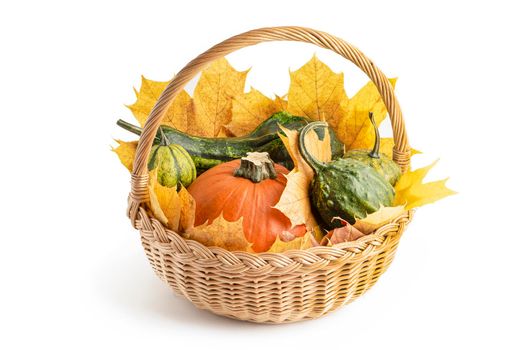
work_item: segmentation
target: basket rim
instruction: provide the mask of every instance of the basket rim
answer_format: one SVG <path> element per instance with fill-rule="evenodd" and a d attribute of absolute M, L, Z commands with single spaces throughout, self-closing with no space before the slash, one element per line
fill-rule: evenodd
<path fill-rule="evenodd" d="M 180 234 L 167 228 L 141 206 L 136 225 L 140 232 L 143 239 L 147 239 L 150 243 L 165 253 L 172 254 L 184 254 L 185 261 L 196 260 L 208 263 L 214 261 L 227 266 L 229 268 L 240 265 L 244 266 L 243 273 L 248 272 L 245 268 L 258 274 L 267 266 L 275 268 L 277 272 L 282 273 L 282 269 L 287 270 L 302 267 L 317 269 L 337 264 L 362 261 L 380 252 L 380 248 L 396 235 L 401 235 L 412 218 L 414 213 L 413 208 L 404 212 L 389 223 L 382 226 L 373 232 L 354 241 L 339 243 L 332 246 L 317 246 L 301 250 L 294 249 L 279 253 L 269 252 L 262 252 L 230 251 L 223 248 L 214 246 L 208 247 L 197 241 L 185 238 Z"/>

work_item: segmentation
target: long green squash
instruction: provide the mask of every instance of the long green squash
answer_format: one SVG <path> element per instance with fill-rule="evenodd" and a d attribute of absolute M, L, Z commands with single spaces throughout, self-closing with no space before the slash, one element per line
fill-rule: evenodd
<path fill-rule="evenodd" d="M 286 112 L 278 112 L 257 126 L 252 132 L 245 136 L 225 138 L 208 138 L 189 135 L 171 127 L 162 125 L 155 139 L 154 145 L 162 142 L 162 133 L 170 143 L 181 145 L 191 156 L 199 173 L 221 163 L 246 156 L 248 152 L 267 152 L 273 161 L 282 165 L 289 169 L 293 169 L 293 163 L 290 156 L 278 135 L 280 125 L 290 129 L 299 130 L 312 121 L 304 117 L 294 116 Z M 344 152 L 344 146 L 338 139 L 331 128 L 329 129 L 333 158 L 341 157 Z M 138 135 L 142 134 L 142 129 L 119 119 L 116 123 L 123 128 Z M 323 137 L 324 130 L 318 130 L 319 137 Z"/>

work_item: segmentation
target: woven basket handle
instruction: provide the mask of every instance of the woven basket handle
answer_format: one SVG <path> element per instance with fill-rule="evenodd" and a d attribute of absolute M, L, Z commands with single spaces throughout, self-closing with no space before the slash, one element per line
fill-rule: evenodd
<path fill-rule="evenodd" d="M 170 82 L 153 108 L 145 124 L 143 132 L 139 140 L 134 162 L 129 200 L 128 214 L 134 226 L 140 204 L 148 201 L 148 182 L 147 161 L 156 134 L 165 113 L 176 96 L 184 87 L 194 77 L 211 62 L 241 48 L 254 45 L 262 42 L 279 41 L 293 41 L 311 43 L 339 54 L 352 62 L 364 72 L 376 86 L 382 98 L 389 113 L 394 136 L 395 145 L 393 151 L 393 158 L 404 172 L 409 165 L 410 151 L 401 111 L 392 87 L 388 79 L 375 65 L 372 61 L 356 48 L 341 39 L 324 32 L 302 27 L 271 27 L 253 30 L 232 37 L 214 46 L 188 63 Z"/>

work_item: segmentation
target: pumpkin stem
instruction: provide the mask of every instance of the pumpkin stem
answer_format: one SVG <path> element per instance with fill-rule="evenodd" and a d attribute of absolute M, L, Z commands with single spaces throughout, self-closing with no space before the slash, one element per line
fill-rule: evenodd
<path fill-rule="evenodd" d="M 268 152 L 247 152 L 247 156 L 241 158 L 241 163 L 239 168 L 234 171 L 234 176 L 238 177 L 242 177 L 250 180 L 255 183 L 258 183 L 268 178 L 273 179 L 277 178 L 277 173 L 274 166 L 273 162 L 270 158 Z"/>
<path fill-rule="evenodd" d="M 327 128 L 328 124 L 325 122 L 317 121 L 319 122 L 312 122 L 306 125 L 301 131 L 299 135 L 299 150 L 302 156 L 309 166 L 311 166 L 315 172 L 318 172 L 320 169 L 325 167 L 326 165 L 324 162 L 320 161 L 312 156 L 307 149 L 305 145 L 305 137 L 308 132 L 312 130 L 316 129 L 320 127 Z"/>
<path fill-rule="evenodd" d="M 380 136 L 378 128 L 375 121 L 373 112 L 369 112 L 369 117 L 374 129 L 375 137 L 374 146 L 372 150 L 369 154 L 369 157 L 379 159 L 380 157 L 379 148 L 380 150 Z"/>

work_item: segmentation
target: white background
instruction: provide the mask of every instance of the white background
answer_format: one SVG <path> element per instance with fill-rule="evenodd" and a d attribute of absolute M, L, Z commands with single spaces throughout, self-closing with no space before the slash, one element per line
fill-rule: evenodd
<path fill-rule="evenodd" d="M 0 8 L 0 146 L 1 152 L 0 349 L 34 348 L 251 349 L 265 348 L 361 349 L 523 348 L 523 265 L 524 255 L 522 149 L 524 97 L 523 13 L 516 1 L 435 2 L 317 1 L 269 1 L 237 2 L 218 1 L 112 2 L 2 1 Z M 253 28 L 276 25 L 303 25 L 327 31 L 350 41 L 371 57 L 388 76 L 399 76 L 397 88 L 412 146 L 425 152 L 414 164 L 422 166 L 440 157 L 432 178 L 450 177 L 449 186 L 461 194 L 419 210 L 404 237 L 393 265 L 372 290 L 356 302 L 322 319 L 289 325 L 263 326 L 223 319 L 198 309 L 175 295 L 155 277 L 143 253 L 137 232 L 132 229 L 125 215 L 129 176 L 110 150 L 114 138 L 129 137 L 113 124 L 119 116 L 131 120 L 131 114 L 123 105 L 134 102 L 133 86 L 139 88 L 141 73 L 150 79 L 167 80 L 195 55 L 227 37 Z M 264 44 L 229 56 L 237 69 L 252 67 L 248 82 L 268 94 L 286 92 L 289 68 L 296 69 L 316 53 L 336 71 L 345 71 L 348 93 L 356 91 L 367 79 L 349 63 L 331 53 L 303 44 Z"/>

